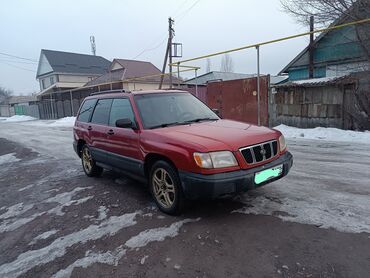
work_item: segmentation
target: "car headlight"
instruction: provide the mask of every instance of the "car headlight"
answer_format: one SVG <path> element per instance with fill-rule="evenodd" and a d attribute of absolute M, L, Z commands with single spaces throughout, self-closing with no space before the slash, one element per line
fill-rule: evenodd
<path fill-rule="evenodd" d="M 279 138 L 279 145 L 280 151 L 286 150 L 284 149 L 287 147 L 286 143 L 285 138 L 282 134 Z"/>
<path fill-rule="evenodd" d="M 194 153 L 194 159 L 197 165 L 201 168 L 209 168 L 207 169 L 216 168 L 221 168 L 228 167 L 237 166 L 238 164 L 232 152 L 228 151 L 218 151 L 220 152 L 200 153 Z"/>

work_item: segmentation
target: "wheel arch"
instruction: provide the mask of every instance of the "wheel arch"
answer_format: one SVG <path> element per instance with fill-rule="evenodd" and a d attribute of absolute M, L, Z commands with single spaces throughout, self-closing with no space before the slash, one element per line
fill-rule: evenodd
<path fill-rule="evenodd" d="M 156 153 L 150 153 L 145 156 L 144 165 L 144 172 L 145 176 L 149 181 L 149 176 L 152 165 L 156 162 L 161 160 L 166 162 L 173 166 L 177 173 L 178 170 L 176 166 L 172 160 L 166 156 Z"/>
<path fill-rule="evenodd" d="M 86 143 L 86 141 L 82 139 L 79 139 L 77 142 L 77 152 L 79 157 L 81 157 L 82 148 Z"/>

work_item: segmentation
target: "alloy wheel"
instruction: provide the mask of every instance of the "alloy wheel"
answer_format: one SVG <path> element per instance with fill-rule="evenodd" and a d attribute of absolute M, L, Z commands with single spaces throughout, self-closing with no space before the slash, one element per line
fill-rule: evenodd
<path fill-rule="evenodd" d="M 92 169 L 92 158 L 90 152 L 88 148 L 84 148 L 83 151 L 82 155 L 83 167 L 85 168 L 86 172 L 90 173 Z"/>
<path fill-rule="evenodd" d="M 162 168 L 157 168 L 153 174 L 152 179 L 153 192 L 155 197 L 159 204 L 165 208 L 169 208 L 172 207 L 175 201 L 175 186 L 173 181 L 171 177 L 168 172 L 164 169 Z"/>

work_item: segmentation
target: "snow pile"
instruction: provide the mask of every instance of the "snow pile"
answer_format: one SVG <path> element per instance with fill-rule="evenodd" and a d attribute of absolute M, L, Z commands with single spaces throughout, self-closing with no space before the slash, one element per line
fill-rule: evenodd
<path fill-rule="evenodd" d="M 38 120 L 35 118 L 30 116 L 22 115 L 14 115 L 14 116 L 6 118 L 2 118 L 0 122 L 20 122 L 29 121 Z"/>
<path fill-rule="evenodd" d="M 349 142 L 370 144 L 370 131 L 361 132 L 349 130 L 343 130 L 335 128 L 330 128 L 318 127 L 309 129 L 305 129 L 287 126 L 282 124 L 274 128 L 281 132 L 287 138 L 296 138 L 315 139 L 328 141 Z"/>
<path fill-rule="evenodd" d="M 48 126 L 63 127 L 73 127 L 76 119 L 76 117 L 66 117 L 59 119 L 55 121 L 52 123 L 48 124 Z"/>
<path fill-rule="evenodd" d="M 40 120 L 34 121 L 29 123 L 29 125 L 35 126 L 48 127 L 73 127 L 76 119 L 76 117 L 65 117 L 60 119 L 54 120 Z"/>

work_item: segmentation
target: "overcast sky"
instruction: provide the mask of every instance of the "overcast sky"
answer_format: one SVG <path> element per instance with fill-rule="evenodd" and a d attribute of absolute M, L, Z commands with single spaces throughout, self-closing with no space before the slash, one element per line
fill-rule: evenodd
<path fill-rule="evenodd" d="M 77 1 L 64 0 L 54 1 L 6 0 L 1 2 L 0 17 L 0 52 L 38 61 L 41 48 L 55 50 L 91 54 L 89 36 L 94 35 L 96 40 L 97 54 L 111 60 L 115 58 L 132 59 L 144 50 L 149 49 L 135 59 L 149 61 L 161 69 L 165 50 L 169 15 L 175 19 L 175 42 L 183 42 L 183 58 L 185 59 L 290 35 L 306 30 L 281 10 L 279 0 L 158 0 L 154 1 L 134 0 L 101 0 Z M 35 78 L 38 63 L 27 60 L 13 58 L 0 54 L 0 86 L 11 89 L 17 94 L 29 94 L 40 90 Z M 261 47 L 261 72 L 265 73 L 276 74 L 293 58 L 297 55 L 308 42 L 308 38 L 300 38 Z M 231 54 L 235 72 L 256 73 L 256 49 L 250 49 Z M 212 70 L 219 70 L 221 57 L 211 58 Z M 201 66 L 200 74 L 205 71 L 206 60 L 200 60 L 191 64 Z M 190 78 L 192 74 L 183 75 Z"/>

